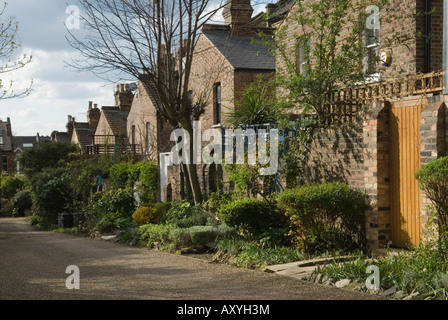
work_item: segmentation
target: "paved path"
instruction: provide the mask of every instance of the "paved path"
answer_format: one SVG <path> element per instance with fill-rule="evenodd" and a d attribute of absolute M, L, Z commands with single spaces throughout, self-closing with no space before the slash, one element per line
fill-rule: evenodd
<path fill-rule="evenodd" d="M 33 230 L 24 219 L 1 218 L 0 223 L 0 299 L 14 299 L 77 300 L 118 299 L 135 300 L 139 299 L 194 300 L 264 300 L 329 299 L 333 300 L 378 299 L 376 296 L 346 291 L 334 288 L 320 286 L 278 275 L 242 269 L 226 265 L 210 263 L 202 260 L 140 248 L 135 248 L 105 241 L 73 236 L 60 233 Z M 80 271 L 80 288 L 69 290 L 66 286 L 66 280 L 69 275 L 65 273 L 68 265 L 76 265 Z"/>

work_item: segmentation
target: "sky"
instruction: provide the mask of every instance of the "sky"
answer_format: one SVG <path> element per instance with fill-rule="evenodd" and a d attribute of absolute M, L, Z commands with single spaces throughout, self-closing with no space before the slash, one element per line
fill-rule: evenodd
<path fill-rule="evenodd" d="M 77 0 L 5 0 L 9 3 L 0 19 L 4 23 L 9 17 L 13 17 L 19 24 L 18 39 L 21 44 L 21 52 L 32 56 L 32 62 L 21 69 L 7 75 L 1 75 L 3 83 L 13 80 L 13 90 L 19 93 L 28 87 L 32 81 L 32 91 L 27 97 L 0 100 L 0 119 L 5 120 L 8 116 L 11 121 L 13 135 L 20 136 L 34 136 L 38 133 L 42 136 L 49 136 L 54 130 L 65 132 L 68 114 L 75 117 L 77 122 L 85 122 L 89 101 L 97 103 L 99 107 L 114 105 L 114 99 L 113 95 L 116 84 L 104 81 L 89 73 L 81 73 L 67 66 L 66 62 L 78 54 L 69 44 L 65 38 L 68 34 L 65 23 L 70 17 L 66 11 L 69 6 L 77 4 Z M 254 1 L 254 14 L 264 10 L 265 4 L 255 5 Z M 220 15 L 214 18 L 213 22 L 223 22 Z M 76 34 L 82 30 L 72 30 Z M 264 3 L 273 1 L 269 0 Z"/>

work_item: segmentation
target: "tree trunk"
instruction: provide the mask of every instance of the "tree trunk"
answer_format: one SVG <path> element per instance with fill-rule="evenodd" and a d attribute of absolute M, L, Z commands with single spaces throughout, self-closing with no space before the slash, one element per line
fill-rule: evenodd
<path fill-rule="evenodd" d="M 184 166 L 187 168 L 188 175 L 188 179 L 190 183 L 194 204 L 201 204 L 203 199 L 197 172 L 197 165 L 193 163 L 193 128 L 189 119 L 182 119 L 180 123 L 183 129 L 187 131 L 190 137 L 190 150 L 189 159 L 190 159 L 189 163 Z"/>

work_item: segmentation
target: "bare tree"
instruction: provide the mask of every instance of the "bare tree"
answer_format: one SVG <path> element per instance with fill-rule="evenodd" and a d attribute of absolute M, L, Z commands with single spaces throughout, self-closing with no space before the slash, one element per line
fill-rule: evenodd
<path fill-rule="evenodd" d="M 80 0 L 80 23 L 87 32 L 83 35 L 76 36 L 76 30 L 69 30 L 68 42 L 81 53 L 81 59 L 73 60 L 68 64 L 79 70 L 88 71 L 108 80 L 123 80 L 123 76 L 137 78 L 155 93 L 160 101 L 156 107 L 161 114 L 176 126 L 179 126 L 193 136 L 192 119 L 197 119 L 204 111 L 204 101 L 199 99 L 192 105 L 188 96 L 191 66 L 193 58 L 194 47 L 201 28 L 222 6 L 219 0 Z M 190 164 L 187 164 L 189 179 L 195 203 L 201 203 L 202 197 L 197 173 L 190 154 Z M 190 150 L 194 150 L 191 144 Z"/>
<path fill-rule="evenodd" d="M 15 93 L 12 88 L 13 86 L 13 81 L 10 81 L 9 84 L 4 84 L 2 79 L 4 75 L 22 68 L 26 65 L 31 62 L 32 57 L 22 53 L 19 58 L 17 56 L 20 52 L 21 45 L 17 40 L 18 22 L 11 18 L 7 19 L 3 19 L 7 5 L 6 1 L 3 7 L 0 11 L 0 18 L 1 22 L 0 29 L 0 74 L 3 76 L 0 79 L 0 99 L 6 99 L 22 97 L 28 95 L 31 90 L 32 80 L 30 86 L 19 93 Z"/>

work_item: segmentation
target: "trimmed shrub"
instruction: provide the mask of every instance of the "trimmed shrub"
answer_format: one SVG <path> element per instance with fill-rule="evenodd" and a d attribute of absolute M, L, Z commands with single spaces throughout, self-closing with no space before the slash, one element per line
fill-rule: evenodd
<path fill-rule="evenodd" d="M 365 226 L 364 222 L 366 203 L 364 194 L 359 191 L 353 190 L 346 184 L 338 182 L 332 182 L 300 187 L 283 191 L 278 197 L 278 206 L 289 217 L 293 233 L 296 238 L 298 246 L 305 252 L 320 252 L 336 250 L 343 250 L 364 249 L 366 244 L 365 237 Z"/>
<path fill-rule="evenodd" d="M 154 219 L 157 212 L 156 208 L 144 206 L 139 208 L 133 213 L 132 218 L 133 222 L 137 225 L 140 225 L 152 223 Z"/>
<path fill-rule="evenodd" d="M 269 203 L 262 199 L 248 198 L 244 198 L 234 202 L 225 203 L 220 207 L 219 214 L 219 218 L 227 225 L 241 231 L 245 234 L 257 237 L 260 237 L 267 234 L 274 229 L 284 228 L 285 224 L 285 218 L 276 209 L 271 207 Z"/>
<path fill-rule="evenodd" d="M 443 157 L 438 159 L 431 161 L 416 172 L 415 177 L 419 180 L 420 188 L 424 191 L 426 195 L 432 202 L 435 209 L 435 213 L 438 223 L 439 238 L 448 239 L 448 157 Z"/>

